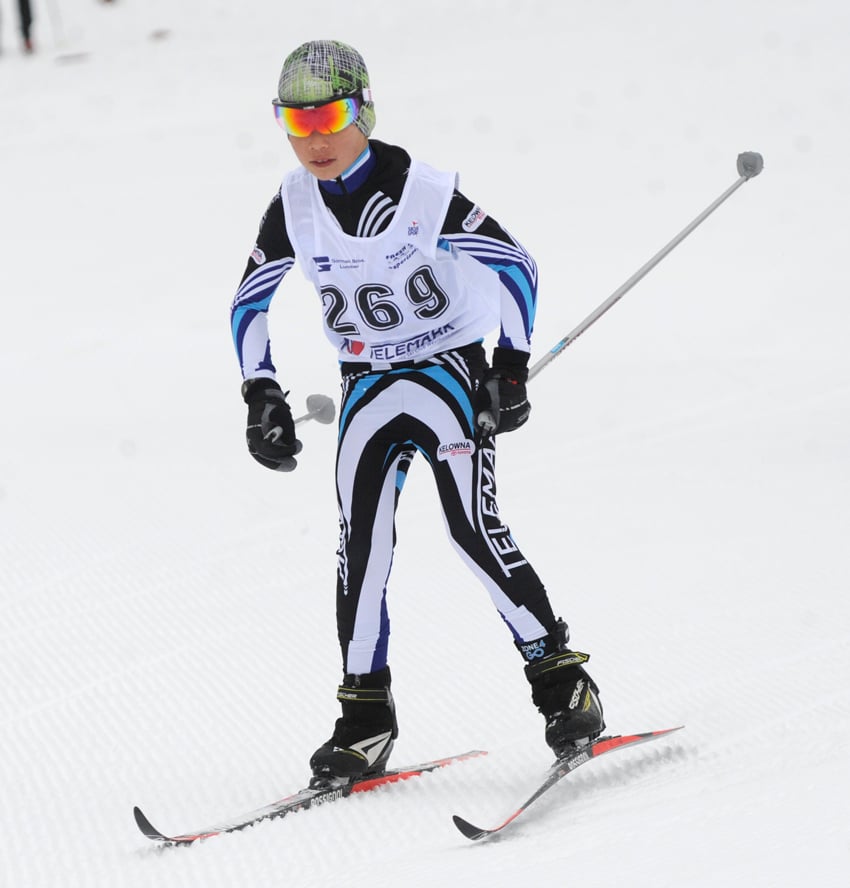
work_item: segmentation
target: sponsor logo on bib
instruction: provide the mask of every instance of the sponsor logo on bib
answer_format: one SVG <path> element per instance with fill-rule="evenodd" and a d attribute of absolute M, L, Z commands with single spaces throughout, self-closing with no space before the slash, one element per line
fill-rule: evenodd
<path fill-rule="evenodd" d="M 366 261 L 362 258 L 341 258 L 325 256 L 314 256 L 313 261 L 318 272 L 326 272 L 331 270 L 335 266 L 339 269 L 343 270 L 360 269 Z"/>
<path fill-rule="evenodd" d="M 365 347 L 365 343 L 361 341 L 345 338 L 343 349 L 354 356 L 359 356 L 363 351 Z"/>
<path fill-rule="evenodd" d="M 387 263 L 389 269 L 393 270 L 397 269 L 418 253 L 418 249 L 411 243 L 406 243 L 398 250 L 385 256 Z"/>

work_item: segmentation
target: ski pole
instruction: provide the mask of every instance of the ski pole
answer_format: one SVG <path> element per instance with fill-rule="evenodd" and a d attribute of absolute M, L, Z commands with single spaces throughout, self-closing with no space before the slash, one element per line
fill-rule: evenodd
<path fill-rule="evenodd" d="M 330 424 L 335 419 L 335 406 L 333 401 L 330 397 L 319 394 L 311 394 L 306 398 L 307 413 L 295 419 L 293 424 L 297 425 L 312 419 L 322 424 Z M 283 433 L 283 429 L 279 426 L 275 426 L 265 435 L 265 439 L 275 444 Z"/>
<path fill-rule="evenodd" d="M 742 185 L 759 174 L 763 168 L 763 158 L 758 152 L 743 152 L 737 157 L 737 170 L 740 176 L 731 186 L 626 281 L 576 327 L 562 339 L 542 358 L 529 369 L 529 380 L 535 376 L 594 323 L 618 301 L 683 240 Z"/>
<path fill-rule="evenodd" d="M 294 420 L 295 425 L 312 419 L 322 424 L 330 424 L 335 419 L 335 406 L 333 401 L 330 397 L 319 394 L 312 394 L 307 397 L 306 404 L 308 412 Z"/>

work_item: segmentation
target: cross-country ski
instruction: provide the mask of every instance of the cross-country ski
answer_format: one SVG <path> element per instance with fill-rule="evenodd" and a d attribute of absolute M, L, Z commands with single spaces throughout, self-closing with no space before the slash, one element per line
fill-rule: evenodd
<path fill-rule="evenodd" d="M 602 737 L 556 761 L 545 774 L 539 786 L 523 803 L 498 825 L 489 829 L 477 827 L 458 815 L 454 815 L 453 821 L 463 835 L 472 840 L 484 839 L 500 832 L 512 823 L 536 801 L 568 775 L 581 766 L 604 754 L 661 738 L 684 727 L 679 727 L 635 734 Z"/>
<path fill-rule="evenodd" d="M 461 754 L 401 768 L 389 769 L 382 774 L 346 782 L 337 782 L 326 785 L 305 788 L 283 799 L 215 825 L 174 835 L 166 834 L 155 828 L 139 807 L 134 807 L 134 818 L 141 832 L 148 838 L 165 846 L 190 845 L 198 841 L 225 833 L 235 832 L 264 821 L 281 818 L 289 814 L 346 798 L 354 794 L 368 792 L 442 768 L 455 763 L 487 754 L 480 750 L 472 750 Z"/>

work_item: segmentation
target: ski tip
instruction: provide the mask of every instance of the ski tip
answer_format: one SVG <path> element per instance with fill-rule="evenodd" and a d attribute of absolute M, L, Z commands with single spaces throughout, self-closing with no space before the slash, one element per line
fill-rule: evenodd
<path fill-rule="evenodd" d="M 634 734 L 615 735 L 612 737 L 604 737 L 598 738 L 599 740 L 616 739 L 632 740 L 636 742 L 642 740 L 650 740 L 662 737 L 684 729 L 685 725 L 679 725 L 673 727 L 642 732 Z"/>
<path fill-rule="evenodd" d="M 674 727 L 662 730 L 658 732 L 659 736 L 672 733 L 681 730 L 685 728 L 685 725 L 679 725 Z"/>
<path fill-rule="evenodd" d="M 217 832 L 201 833 L 194 835 L 190 835 L 170 836 L 163 833 L 154 827 L 146 816 L 137 805 L 134 809 L 134 817 L 137 825 L 142 833 L 148 838 L 165 846 L 181 846 L 190 845 L 199 839 L 205 838 L 209 835 L 213 835 Z"/>
<path fill-rule="evenodd" d="M 148 838 L 156 840 L 166 840 L 167 837 L 154 827 L 146 816 L 137 805 L 133 810 L 135 821 L 141 832 Z"/>
<path fill-rule="evenodd" d="M 489 830 L 479 828 L 473 825 L 464 819 L 457 815 L 453 815 L 452 819 L 455 825 L 462 834 L 467 838 L 474 841 L 479 839 L 489 834 Z"/>

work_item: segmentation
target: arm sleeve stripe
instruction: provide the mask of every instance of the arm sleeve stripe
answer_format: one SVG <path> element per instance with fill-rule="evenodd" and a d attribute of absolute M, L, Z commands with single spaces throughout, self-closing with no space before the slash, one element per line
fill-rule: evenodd
<path fill-rule="evenodd" d="M 522 317 L 526 337 L 529 338 L 533 329 L 536 311 L 536 292 L 521 268 L 513 265 L 505 266 L 486 264 L 498 273 L 503 286 L 511 295 Z"/>
<path fill-rule="evenodd" d="M 256 335 L 249 337 L 248 332 L 257 316 L 267 312 L 272 298 L 283 277 L 294 264 L 294 258 L 288 257 L 281 260 L 276 260 L 259 267 L 244 277 L 231 306 L 231 331 L 237 355 L 243 370 L 250 364 L 260 367 L 270 365 L 269 353 L 269 344 L 266 337 L 265 348 L 266 356 L 255 355 L 245 355 L 246 347 L 250 342 L 249 351 L 254 351 L 260 343 L 255 342 Z"/>
<path fill-rule="evenodd" d="M 274 261 L 259 267 L 244 278 L 234 298 L 233 307 L 252 301 L 259 292 L 261 300 L 269 290 L 274 290 L 295 262 L 293 258 Z"/>
<path fill-rule="evenodd" d="M 237 307 L 232 311 L 231 320 L 232 331 L 235 345 L 241 361 L 241 347 L 247 328 L 256 315 L 267 311 L 273 294 L 269 294 L 265 299 L 255 302 L 250 305 Z"/>
<path fill-rule="evenodd" d="M 511 244 L 481 236 L 459 235 L 446 235 L 447 239 L 456 247 L 464 251 L 499 275 L 502 285 L 515 303 L 522 319 L 525 340 L 529 340 L 533 329 L 536 311 L 537 283 L 537 266 L 531 256 L 515 241 Z M 510 333 L 519 334 L 519 331 L 507 331 L 503 329 L 503 339 L 507 341 L 520 338 Z"/>

